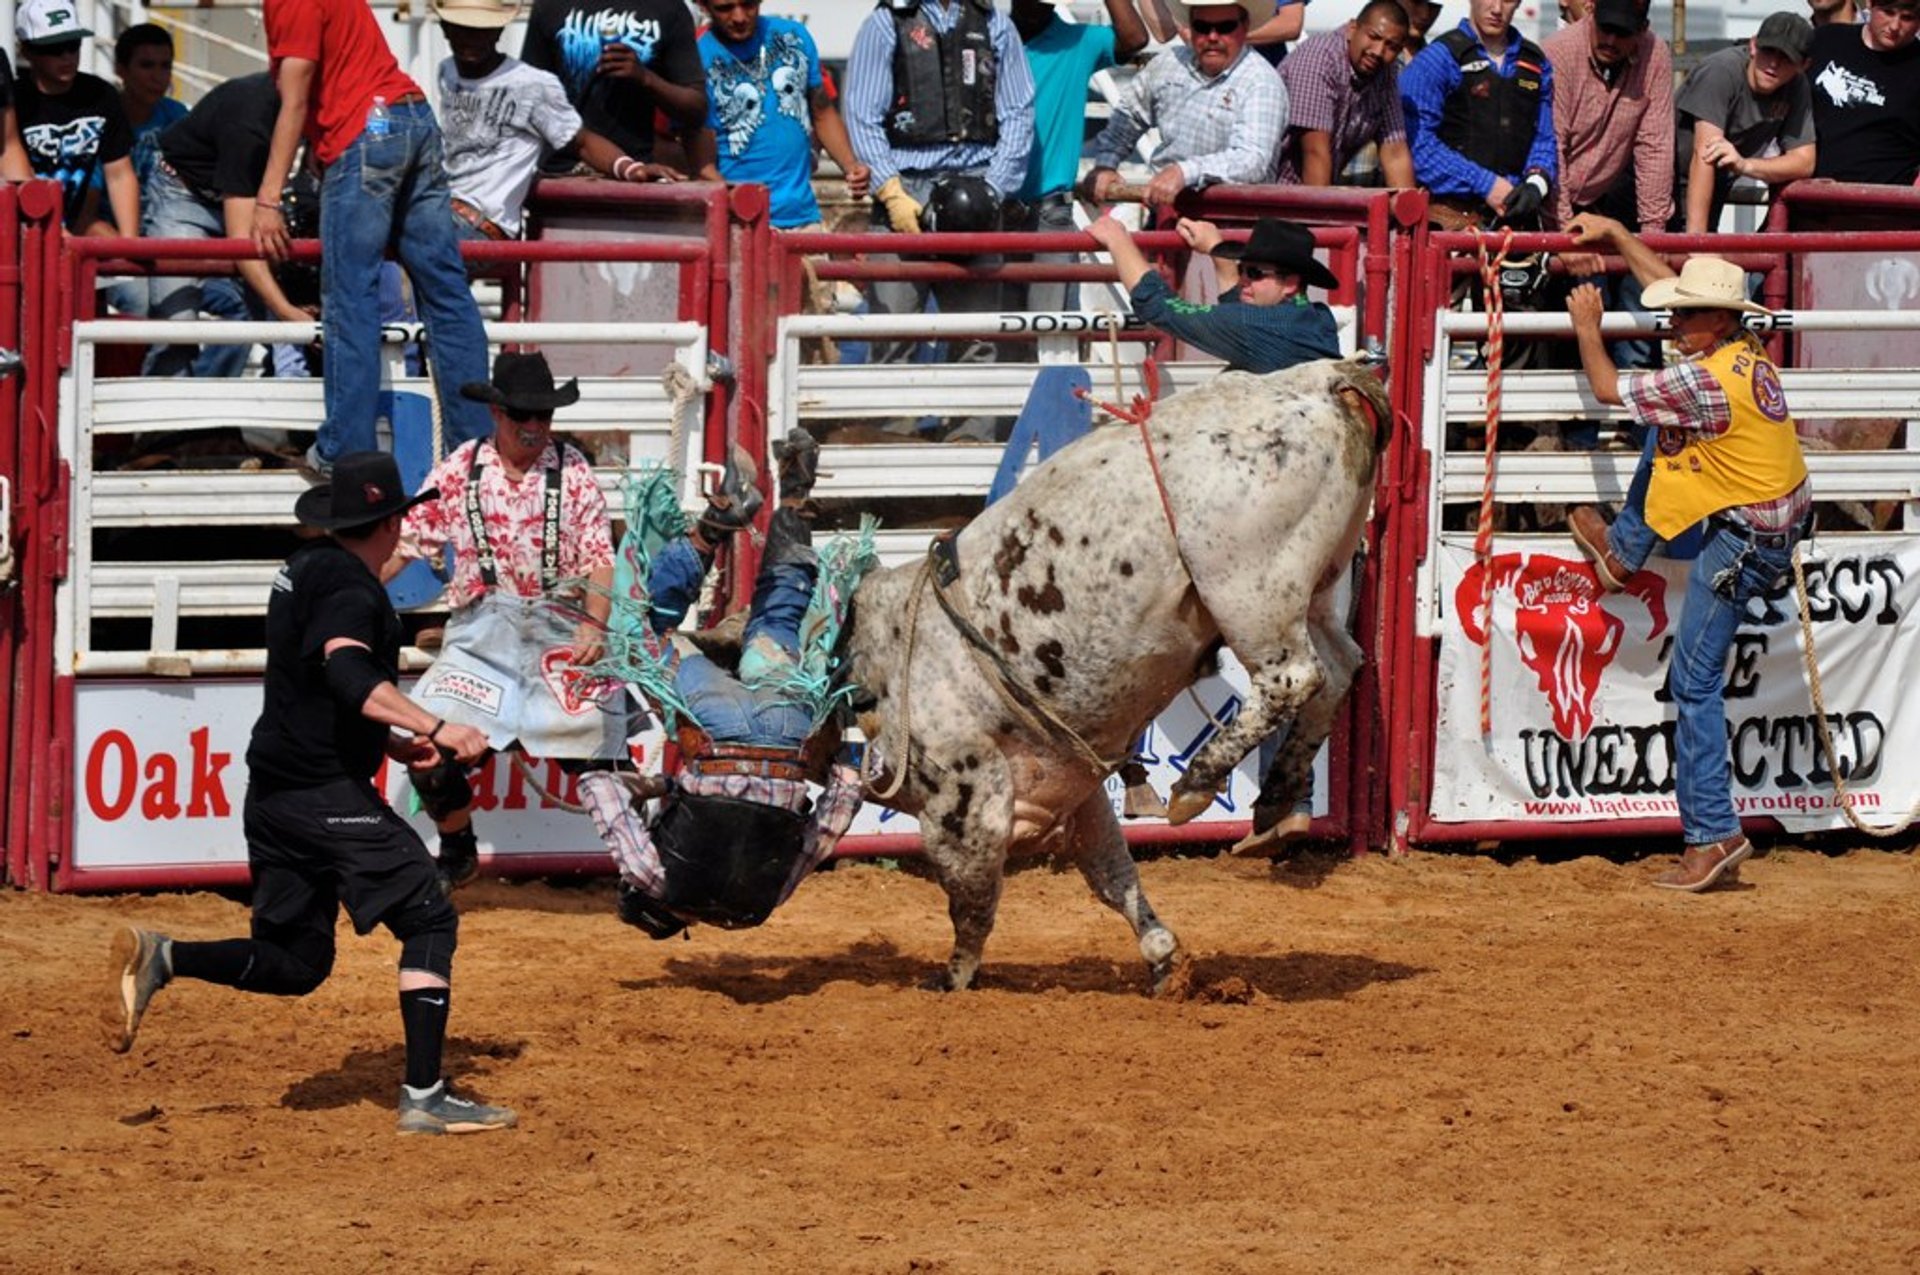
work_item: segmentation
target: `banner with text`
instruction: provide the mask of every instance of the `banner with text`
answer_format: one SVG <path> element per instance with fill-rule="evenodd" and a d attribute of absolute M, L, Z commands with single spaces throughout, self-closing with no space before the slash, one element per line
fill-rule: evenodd
<path fill-rule="evenodd" d="M 1440 546 L 1442 602 L 1431 817 L 1439 821 L 1544 823 L 1678 816 L 1674 792 L 1673 709 L 1665 690 L 1666 665 L 1685 596 L 1689 563 L 1656 558 L 1618 594 L 1603 594 L 1591 568 L 1567 542 L 1500 539 L 1483 570 L 1468 544 L 1449 540 Z M 1920 701 L 1905 696 L 1920 656 L 1920 539 L 1826 536 L 1802 549 L 1828 728 L 1854 811 L 1871 824 L 1896 820 L 1920 797 L 1920 771 L 1892 763 L 1920 746 Z M 1730 652 L 1725 690 L 1735 807 L 1744 816 L 1769 816 L 1797 832 L 1844 827 L 1804 668 L 1796 592 L 1790 575 L 1775 592 L 1751 603 Z M 1491 642 L 1491 738 L 1481 740 L 1481 643 Z M 1491 575 L 1491 624 L 1482 617 L 1482 591 Z"/>

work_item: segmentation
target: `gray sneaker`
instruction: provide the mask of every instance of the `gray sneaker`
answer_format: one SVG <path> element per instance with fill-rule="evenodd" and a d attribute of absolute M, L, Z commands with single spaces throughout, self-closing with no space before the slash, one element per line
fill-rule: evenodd
<path fill-rule="evenodd" d="M 125 1053 L 130 1049 L 153 994 L 168 983 L 172 978 L 167 949 L 171 940 L 165 935 L 128 926 L 115 935 L 110 950 L 112 979 L 107 1003 L 102 1007 L 108 1045 L 115 1053 Z"/>
<path fill-rule="evenodd" d="M 402 1085 L 398 1107 L 397 1131 L 402 1134 L 467 1134 L 514 1127 L 517 1123 L 516 1113 L 508 1108 L 485 1105 L 453 1094 L 446 1081 L 442 1081 L 424 1097 L 414 1098 Z"/>

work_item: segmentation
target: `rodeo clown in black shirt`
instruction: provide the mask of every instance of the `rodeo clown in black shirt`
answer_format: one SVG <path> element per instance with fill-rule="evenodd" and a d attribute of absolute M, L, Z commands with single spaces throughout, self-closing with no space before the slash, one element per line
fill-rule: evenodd
<path fill-rule="evenodd" d="M 437 492 L 407 497 L 392 456 L 365 451 L 338 459 L 330 483 L 302 494 L 294 509 L 298 522 L 329 533 L 296 549 L 276 576 L 268 607 L 265 704 L 250 741 L 244 823 L 253 888 L 251 937 L 192 943 L 130 927 L 117 936 L 108 1016 L 109 1044 L 117 1053 L 129 1050 L 152 995 L 177 976 L 273 995 L 302 996 L 318 988 L 332 970 L 336 913 L 343 902 L 358 934 L 382 924 L 400 940 L 399 993 L 407 1069 L 399 1100 L 398 1131 L 433 1134 L 479 1132 L 514 1125 L 514 1112 L 454 1096 L 440 1073 L 459 917 L 442 892 L 424 842 L 384 800 L 372 782 L 384 755 L 414 767 L 435 765 L 443 751 L 471 764 L 488 748 L 481 731 L 441 721 L 398 690 L 401 626 L 376 573 L 395 550 L 404 511 Z"/>

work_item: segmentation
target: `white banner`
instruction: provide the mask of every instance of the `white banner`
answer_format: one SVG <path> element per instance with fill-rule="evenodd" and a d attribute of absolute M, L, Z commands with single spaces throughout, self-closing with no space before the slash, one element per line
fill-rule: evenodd
<path fill-rule="evenodd" d="M 1481 740 L 1481 575 L 1469 543 L 1441 544 L 1442 618 L 1431 817 L 1442 822 L 1512 821 L 1523 824 L 1657 817 L 1675 818 L 1673 708 L 1664 693 L 1666 663 L 1683 602 L 1689 563 L 1655 558 L 1623 593 L 1606 595 L 1571 542 L 1502 539 L 1494 545 L 1491 638 L 1491 738 Z M 1920 541 L 1910 537 L 1829 537 L 1802 548 L 1828 723 L 1854 810 L 1870 823 L 1895 821 L 1920 797 L 1920 769 L 1892 764 L 1920 747 L 1920 701 L 1904 694 L 1920 661 L 1920 632 L 1912 621 L 1920 595 Z M 1768 816 L 1795 832 L 1844 827 L 1803 667 L 1796 595 L 1790 576 L 1778 593 L 1752 602 L 1731 650 L 1725 691 L 1736 810 L 1743 816 Z"/>

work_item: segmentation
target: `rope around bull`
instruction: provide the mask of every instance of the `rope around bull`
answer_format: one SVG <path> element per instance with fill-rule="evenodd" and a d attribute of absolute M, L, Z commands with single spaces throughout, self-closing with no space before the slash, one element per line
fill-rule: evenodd
<path fill-rule="evenodd" d="M 1490 568 L 1493 537 L 1493 519 L 1498 431 L 1502 413 L 1504 338 L 1504 299 L 1499 280 L 1514 233 L 1510 228 L 1504 230 L 1497 253 L 1489 253 L 1490 236 L 1475 229 L 1488 325 L 1486 412 L 1483 449 L 1483 485 L 1476 529 L 1474 552 L 1481 576 L 1480 608 L 1488 634 L 1492 632 L 1493 574 Z M 1479 669 L 1479 723 L 1483 747 L 1492 748 L 1491 695 L 1492 641 L 1481 642 Z"/>
<path fill-rule="evenodd" d="M 1803 647 L 1803 657 L 1820 743 L 1826 754 L 1833 780 L 1834 801 L 1851 826 L 1858 831 L 1877 838 L 1891 837 L 1908 829 L 1920 816 L 1920 800 L 1898 822 L 1890 825 L 1871 825 L 1857 815 L 1847 793 L 1847 781 L 1835 751 L 1827 716 L 1823 686 L 1818 667 L 1808 593 L 1801 555 L 1801 546 L 1795 545 L 1792 561 Z"/>

